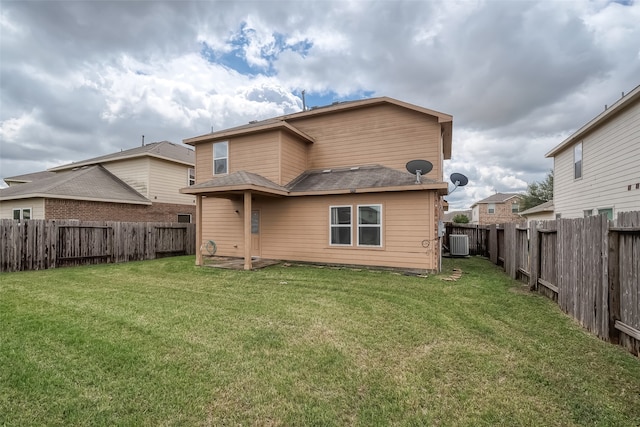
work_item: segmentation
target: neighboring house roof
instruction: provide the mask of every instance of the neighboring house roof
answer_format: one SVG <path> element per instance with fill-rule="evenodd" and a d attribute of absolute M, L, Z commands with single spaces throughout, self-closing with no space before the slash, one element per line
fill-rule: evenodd
<path fill-rule="evenodd" d="M 168 141 L 161 141 L 122 151 L 93 158 L 67 164 L 48 169 L 54 172 L 76 168 L 88 165 L 92 165 L 127 159 L 142 157 L 152 157 L 179 163 L 191 166 L 195 165 L 195 155 L 194 150 L 184 146 L 172 143 Z"/>
<path fill-rule="evenodd" d="M 470 206 L 473 207 L 478 204 L 499 203 L 504 203 L 509 200 L 513 198 L 521 198 L 523 194 L 517 193 L 497 193 L 493 195 L 479 201 L 478 201 Z"/>
<path fill-rule="evenodd" d="M 259 175 L 244 171 L 237 172 L 182 189 L 181 192 L 186 194 L 219 193 L 249 190 L 255 190 L 278 195 L 290 195 L 295 196 L 311 194 L 331 194 L 404 190 L 420 190 L 431 189 L 446 194 L 448 187 L 447 183 L 433 180 L 423 177 L 421 184 L 416 184 L 416 177 L 408 172 L 404 172 L 378 165 L 348 168 L 317 170 L 312 170 L 304 172 L 286 186 L 280 186 Z"/>
<path fill-rule="evenodd" d="M 447 212 L 444 215 L 443 221 L 446 222 L 453 222 L 454 217 L 458 216 L 459 215 L 463 215 L 471 219 L 472 214 L 472 210 L 465 210 L 461 211 L 457 211 Z"/>
<path fill-rule="evenodd" d="M 232 136 L 243 135 L 274 129 L 280 129 L 297 134 L 307 141 L 313 142 L 313 138 L 295 128 L 294 120 L 308 117 L 336 113 L 356 109 L 385 104 L 391 104 L 437 118 L 438 122 L 443 126 L 443 149 L 444 159 L 451 159 L 452 129 L 452 116 L 447 114 L 432 110 L 387 97 L 377 97 L 368 99 L 342 102 L 338 102 L 328 106 L 311 108 L 307 110 L 261 121 L 253 121 L 248 124 L 183 140 L 184 144 L 195 145 L 201 142 L 228 138 Z"/>
<path fill-rule="evenodd" d="M 22 183 L 26 183 L 41 179 L 50 177 L 56 174 L 54 173 L 56 172 L 44 171 L 37 172 L 9 177 L 4 178 L 4 181 L 8 184 L 9 182 Z"/>
<path fill-rule="evenodd" d="M 103 167 L 99 165 L 93 165 L 69 171 L 56 173 L 52 176 L 23 184 L 0 189 L 0 201 L 33 198 L 48 198 L 82 200 L 119 203 L 140 204 L 151 205 L 150 201 Z"/>
<path fill-rule="evenodd" d="M 520 215 L 524 216 L 537 213 L 548 212 L 552 212 L 554 211 L 554 207 L 553 200 L 551 200 L 521 212 L 520 211 Z"/>
<path fill-rule="evenodd" d="M 616 116 L 635 102 L 640 102 L 640 85 L 620 99 L 582 127 L 546 154 L 545 157 L 549 158 L 555 156 L 581 139 Z"/>

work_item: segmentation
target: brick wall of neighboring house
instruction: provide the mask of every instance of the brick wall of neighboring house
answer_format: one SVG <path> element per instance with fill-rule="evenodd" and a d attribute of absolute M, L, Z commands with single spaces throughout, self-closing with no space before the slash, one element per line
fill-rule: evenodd
<path fill-rule="evenodd" d="M 525 220 L 517 213 L 512 213 L 512 200 L 509 200 L 505 203 L 495 203 L 495 213 L 492 214 L 488 213 L 489 204 L 483 203 L 479 205 L 479 224 L 483 225 L 519 222 L 523 222 Z"/>
<path fill-rule="evenodd" d="M 191 222 L 195 222 L 195 206 L 177 204 L 155 203 L 151 205 L 141 205 L 74 200 L 54 199 L 45 199 L 45 219 L 74 219 L 86 221 L 111 221 L 134 222 L 178 222 L 178 214 L 191 214 Z"/>

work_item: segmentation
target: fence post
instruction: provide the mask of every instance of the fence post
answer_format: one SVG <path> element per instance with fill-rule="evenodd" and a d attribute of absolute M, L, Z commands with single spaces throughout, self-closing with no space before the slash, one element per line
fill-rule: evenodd
<path fill-rule="evenodd" d="M 540 234 L 538 230 L 537 221 L 533 220 L 529 223 L 530 246 L 530 266 L 529 289 L 532 291 L 537 290 L 538 286 L 538 279 L 540 275 Z"/>
<path fill-rule="evenodd" d="M 498 264 L 498 246 L 497 225 L 492 223 L 489 227 L 489 240 L 488 244 L 489 248 L 489 257 L 490 261 L 494 264 Z"/>
<path fill-rule="evenodd" d="M 619 344 L 619 332 L 615 327 L 615 321 L 620 319 L 620 291 L 619 268 L 619 235 L 618 231 L 608 230 L 608 282 L 609 336 L 611 342 Z"/>

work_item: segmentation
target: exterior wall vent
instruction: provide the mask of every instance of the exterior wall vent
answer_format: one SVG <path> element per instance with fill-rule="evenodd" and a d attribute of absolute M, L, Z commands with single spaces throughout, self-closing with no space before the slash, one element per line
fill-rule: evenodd
<path fill-rule="evenodd" d="M 450 256 L 469 256 L 469 251 L 468 236 L 466 235 L 449 235 Z"/>

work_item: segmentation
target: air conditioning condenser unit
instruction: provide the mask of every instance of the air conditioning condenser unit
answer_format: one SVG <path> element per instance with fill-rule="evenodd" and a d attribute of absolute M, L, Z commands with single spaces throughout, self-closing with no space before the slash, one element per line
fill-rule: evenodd
<path fill-rule="evenodd" d="M 449 248 L 451 256 L 469 256 L 469 250 L 468 235 L 449 235 Z"/>

